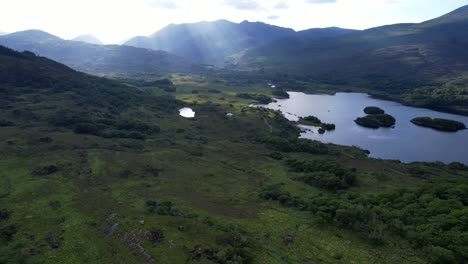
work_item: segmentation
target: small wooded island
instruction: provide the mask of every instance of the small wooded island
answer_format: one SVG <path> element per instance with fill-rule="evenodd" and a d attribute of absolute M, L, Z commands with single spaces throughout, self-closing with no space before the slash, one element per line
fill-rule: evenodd
<path fill-rule="evenodd" d="M 411 122 L 416 125 L 431 128 L 439 131 L 452 132 L 456 132 L 460 130 L 466 129 L 466 127 L 464 123 L 458 121 L 446 119 L 425 117 L 418 117 L 413 119 L 412 118 Z"/>
<path fill-rule="evenodd" d="M 326 131 L 330 131 L 335 130 L 336 127 L 335 124 L 323 123 L 322 122 L 320 119 L 314 116 L 309 116 L 305 117 L 301 117 L 298 122 L 300 124 L 312 126 L 320 127 L 318 131 L 320 134 L 324 134 Z"/>
<path fill-rule="evenodd" d="M 373 106 L 369 106 L 365 108 L 364 111 L 366 114 L 371 115 L 385 114 L 385 111 L 382 109 L 378 107 Z"/>
<path fill-rule="evenodd" d="M 386 114 L 385 115 L 385 111 L 377 107 L 371 106 L 364 108 L 364 112 L 369 115 L 363 117 L 357 118 L 355 121 L 356 124 L 369 128 L 373 128 L 376 129 L 382 127 L 391 127 L 395 125 L 396 121 L 396 120 L 393 116 Z"/>

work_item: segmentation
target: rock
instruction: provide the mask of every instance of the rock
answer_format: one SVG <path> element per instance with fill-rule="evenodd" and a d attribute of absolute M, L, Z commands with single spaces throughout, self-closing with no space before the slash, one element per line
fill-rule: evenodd
<path fill-rule="evenodd" d="M 293 241 L 294 240 L 292 235 L 291 234 L 287 234 L 283 239 L 283 242 L 287 245 L 292 243 Z"/>
<path fill-rule="evenodd" d="M 55 239 L 53 234 L 51 233 L 53 232 L 49 232 L 46 239 L 47 243 L 52 247 L 50 248 L 56 249 L 60 248 L 60 246 L 59 242 Z"/>
<path fill-rule="evenodd" d="M 143 224 L 144 226 L 145 222 L 144 220 L 140 220 L 139 222 L 142 226 Z"/>
<path fill-rule="evenodd" d="M 184 227 L 180 225 L 179 227 L 178 225 L 178 229 L 181 233 L 182 232 L 184 231 Z"/>
<path fill-rule="evenodd" d="M 55 209 L 60 208 L 61 206 L 61 202 L 59 201 L 51 201 L 49 202 L 49 206 L 50 206 Z"/>
<path fill-rule="evenodd" d="M 154 244 L 156 244 L 162 242 L 164 239 L 164 235 L 161 229 L 154 228 L 150 230 L 148 234 L 148 239 Z"/>

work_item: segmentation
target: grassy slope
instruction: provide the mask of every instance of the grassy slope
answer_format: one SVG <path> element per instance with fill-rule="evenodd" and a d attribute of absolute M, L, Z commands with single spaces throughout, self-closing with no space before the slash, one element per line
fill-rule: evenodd
<path fill-rule="evenodd" d="M 14 118 L 15 126 L 0 128 L 0 180 L 2 195 L 0 209 L 6 209 L 11 217 L 0 220 L 2 234 L 12 226 L 17 231 L 7 240 L 4 236 L 0 245 L 0 263 L 145 263 L 144 254 L 135 245 L 142 245 L 156 263 L 192 263 L 193 248 L 212 249 L 229 256 L 230 247 L 219 238 L 240 234 L 250 245 L 242 255 L 252 257 L 251 262 L 258 263 L 425 263 L 424 253 L 410 248 L 406 241 L 390 237 L 385 245 L 375 246 L 355 233 L 324 223 L 315 215 L 282 206 L 276 202 L 259 199 L 259 193 L 263 186 L 274 183 L 284 183 L 284 188 L 302 197 L 328 192 L 290 179 L 292 175 L 284 162 L 271 159 L 272 150 L 251 140 L 252 135 L 270 134 L 270 130 L 266 123 L 272 125 L 274 134 L 282 130 L 270 111 L 243 107 L 251 102 L 233 96 L 239 92 L 253 91 L 269 94 L 257 84 L 231 86 L 198 76 L 173 76 L 178 89 L 177 98 L 193 108 L 197 114 L 195 119 L 185 119 L 179 116 L 176 107 L 165 111 L 155 108 L 150 101 L 135 102 L 131 99 L 126 107 L 119 109 L 118 116 L 130 116 L 135 119 L 158 125 L 162 129 L 159 134 L 149 136 L 145 141 L 119 138 L 107 139 L 89 135 L 74 134 L 70 129 L 53 126 L 44 118 L 57 108 L 66 106 L 71 112 L 83 109 L 82 105 L 70 104 L 65 94 L 35 89 L 9 96 L 9 101 L 17 101 L 0 114 L 0 119 L 9 119 L 16 109 L 31 109 L 40 119 Z M 359 174 L 359 184 L 351 190 L 369 195 L 400 188 L 414 189 L 424 183 L 451 180 L 466 181 L 467 173 L 452 171 L 445 167 L 437 168 L 422 164 L 406 165 L 395 162 L 369 159 L 358 149 L 329 145 L 334 154 L 319 157 L 335 160 L 356 168 Z M 145 201 L 154 199 L 172 202 L 185 216 L 170 216 L 151 213 L 145 208 Z M 141 233 L 155 228 L 163 230 L 164 241 L 153 244 L 147 239 L 139 239 Z M 66 68 L 54 66 L 69 80 L 87 78 Z M 286 158 L 315 159 L 317 155 L 291 152 L 282 154 Z M 50 174 L 39 174 L 33 172 L 50 165 L 58 166 L 58 171 Z M 147 98 L 167 94 L 156 88 L 145 88 Z M 409 173 L 413 167 L 423 171 L 424 177 Z M 286 245 L 283 240 L 289 233 L 295 241 Z M 126 87 L 130 95 L 139 98 L 135 88 Z M 205 252 L 199 263 L 212 263 Z M 234 112 L 234 118 L 226 118 L 224 112 Z M 209 93 L 214 88 L 221 90 L 221 94 Z M 89 77 L 96 84 L 101 81 Z M 113 82 L 103 81 L 110 87 Z M 44 110 L 44 104 L 52 108 Z M 191 93 L 196 88 L 199 94 Z M 118 85 L 113 89 L 124 89 Z"/>

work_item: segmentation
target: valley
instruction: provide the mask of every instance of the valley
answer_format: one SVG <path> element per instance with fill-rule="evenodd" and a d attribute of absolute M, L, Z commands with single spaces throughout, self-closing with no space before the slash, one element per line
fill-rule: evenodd
<path fill-rule="evenodd" d="M 468 18 L 466 6 L 438 18 L 417 24 L 400 24 L 360 30 L 333 27 L 295 30 L 258 22 L 235 23 L 225 20 L 170 25 L 147 37 L 135 37 L 120 45 L 106 45 L 90 34 L 67 40 L 40 30 L 28 30 L 0 35 L 0 263 L 211 263 L 215 264 L 352 263 L 466 263 L 468 259 L 468 172 L 467 131 L 461 123 L 468 125 L 466 43 L 464 31 Z M 354 123 L 361 116 L 382 122 L 372 129 Z M 456 131 L 450 133 L 434 130 L 442 125 Z"/>

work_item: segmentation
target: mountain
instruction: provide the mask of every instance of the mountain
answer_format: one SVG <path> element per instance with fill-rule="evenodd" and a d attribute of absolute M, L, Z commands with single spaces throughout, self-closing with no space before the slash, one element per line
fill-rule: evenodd
<path fill-rule="evenodd" d="M 3 35 L 7 35 L 9 33 L 4 32 L 0 32 L 0 36 Z"/>
<path fill-rule="evenodd" d="M 276 39 L 295 35 L 295 31 L 291 29 L 274 26 L 259 22 L 254 23 L 246 21 L 238 24 L 225 20 L 220 20 L 212 22 L 202 22 L 190 24 L 172 24 L 164 28 L 148 37 L 135 37 L 124 43 L 126 45 L 170 52 L 189 59 L 193 61 L 212 64 L 220 64 L 225 62 L 229 57 L 253 47 L 265 44 Z"/>
<path fill-rule="evenodd" d="M 420 80 L 421 82 L 430 81 L 443 76 L 459 73 L 468 70 L 468 51 L 465 47 L 468 43 L 468 36 L 464 33 L 468 28 L 467 6 L 438 18 L 418 24 L 399 24 L 379 27 L 332 38 L 312 39 L 299 41 L 290 39 L 274 42 L 250 51 L 240 60 L 242 65 L 248 68 L 262 68 L 266 70 L 286 72 L 326 79 L 332 78 L 339 82 L 353 80 L 368 81 L 372 79 L 383 79 L 415 81 Z"/>
<path fill-rule="evenodd" d="M 88 34 L 86 35 L 82 35 L 77 37 L 71 40 L 75 41 L 79 41 L 91 44 L 102 45 L 104 44 L 96 37 L 92 35 Z"/>
<path fill-rule="evenodd" d="M 358 32 L 359 30 L 348 29 L 336 27 L 329 27 L 327 28 L 314 28 L 300 31 L 296 32 L 298 33 L 294 36 L 298 38 L 309 39 L 313 39 L 324 38 L 335 37 L 345 35 L 352 33 Z"/>
<path fill-rule="evenodd" d="M 201 67 L 192 63 L 187 62 L 186 60 L 163 51 L 156 51 L 128 46 L 110 45 L 97 45 L 75 41 L 65 40 L 43 31 L 37 30 L 28 30 L 0 36 L 0 44 L 19 51 L 27 50 L 52 59 L 78 70 L 88 72 L 101 74 L 116 73 L 136 73 L 143 72 L 158 73 L 179 72 L 200 71 Z"/>

